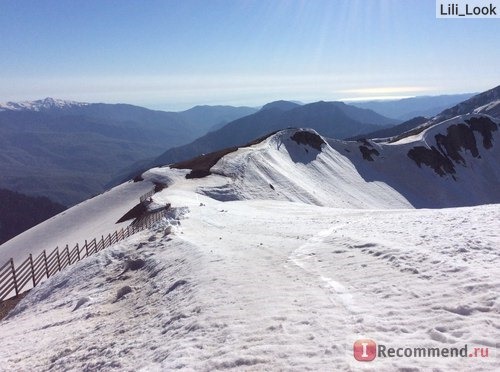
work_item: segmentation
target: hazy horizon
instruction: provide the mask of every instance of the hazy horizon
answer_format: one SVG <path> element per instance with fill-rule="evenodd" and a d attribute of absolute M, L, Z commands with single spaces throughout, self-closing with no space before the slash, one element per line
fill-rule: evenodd
<path fill-rule="evenodd" d="M 175 107 L 155 107 L 148 105 L 142 105 L 131 102 L 125 102 L 85 101 L 74 100 L 61 97 L 40 97 L 32 99 L 25 99 L 13 101 L 0 101 L 0 104 L 5 104 L 11 102 L 17 103 L 39 101 L 49 98 L 56 100 L 71 101 L 82 103 L 88 103 L 92 104 L 96 103 L 101 104 L 126 104 L 143 107 L 152 110 L 177 112 L 178 111 L 184 111 L 199 106 L 222 106 L 243 107 L 260 108 L 269 103 L 277 101 L 285 101 L 297 103 L 303 105 L 322 101 L 329 102 L 343 102 L 347 104 L 351 104 L 373 102 L 387 102 L 415 98 L 438 97 L 477 94 L 482 92 L 459 92 L 457 93 L 453 93 L 430 95 L 402 96 L 389 96 L 382 98 L 374 98 L 364 97 L 348 99 L 327 100 L 319 98 L 315 100 L 308 101 L 304 101 L 293 99 L 277 99 L 272 101 L 268 101 L 258 104 L 253 105 L 244 103 L 235 105 L 230 103 L 215 103 L 211 104 L 202 102 L 191 105 Z"/>
<path fill-rule="evenodd" d="M 208 2 L 196 0 L 174 1 L 101 1 L 71 2 L 26 0 L 2 2 L 0 21 L 4 54 L 0 62 L 0 102 L 23 101 L 50 97 L 87 102 L 128 103 L 160 110 L 180 110 L 202 104 L 216 105 L 255 106 L 281 99 L 291 99 L 305 102 L 320 101 L 352 101 L 480 92 L 498 85 L 500 74 L 496 65 L 500 57 L 498 45 L 499 23 L 497 19 L 436 19 L 435 0 L 379 1 L 242 1 L 215 0 Z"/>

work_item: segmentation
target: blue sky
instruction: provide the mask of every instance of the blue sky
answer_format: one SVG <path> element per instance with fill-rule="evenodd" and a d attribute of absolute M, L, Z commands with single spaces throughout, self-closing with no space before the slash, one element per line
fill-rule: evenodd
<path fill-rule="evenodd" d="M 304 101 L 423 95 L 482 91 L 500 84 L 500 19 L 435 19 L 435 0 L 273 0 L 177 0 L 147 1 L 115 0 L 56 1 L 1 0 L 0 15 L 1 56 L 0 61 L 0 101 L 38 99 L 46 96 L 92 102 L 125 102 L 161 109 L 182 109 L 198 104 L 258 105 L 277 99 L 291 99 Z"/>

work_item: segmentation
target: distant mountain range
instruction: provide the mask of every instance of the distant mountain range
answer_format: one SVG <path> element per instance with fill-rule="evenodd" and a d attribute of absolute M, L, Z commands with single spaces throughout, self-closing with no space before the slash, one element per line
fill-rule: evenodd
<path fill-rule="evenodd" d="M 365 133 L 355 136 L 347 138 L 347 140 L 371 139 L 378 138 L 384 138 L 396 136 L 411 130 L 427 122 L 430 119 L 423 117 L 416 117 L 395 126 L 388 128 L 380 129 L 373 132 Z"/>
<path fill-rule="evenodd" d="M 31 195 L 43 195 L 64 205 L 70 206 L 103 191 L 105 186 L 112 178 L 117 170 L 130 166 L 140 159 L 156 156 L 168 148 L 186 143 L 204 134 L 213 127 L 256 111 L 247 107 L 209 106 L 198 107 L 178 113 L 149 110 L 141 107 L 123 104 L 79 103 L 48 98 L 43 100 L 17 103 L 10 102 L 0 106 L 0 187 L 18 191 Z"/>
<path fill-rule="evenodd" d="M 464 94 L 447 95 L 433 96 L 422 96 L 396 100 L 379 101 L 357 102 L 352 102 L 351 104 L 358 107 L 370 109 L 388 117 L 398 119 L 404 121 L 418 116 L 431 117 L 452 106 L 469 98 L 475 94 L 472 93 L 468 93 Z"/>
<path fill-rule="evenodd" d="M 254 113 L 258 111 L 258 109 L 249 107 L 217 106 L 210 106 L 204 105 L 202 106 L 196 106 L 190 109 L 183 111 L 177 113 L 186 121 L 193 124 L 199 128 L 202 128 L 207 131 L 217 130 L 226 124 L 237 119 Z"/>
<path fill-rule="evenodd" d="M 168 164 L 226 147 L 241 145 L 274 131 L 292 127 L 308 127 L 333 138 L 344 138 L 373 130 L 396 125 L 397 121 L 385 117 L 367 109 L 362 109 L 339 102 L 318 102 L 304 105 L 283 101 L 266 104 L 259 112 L 233 121 L 217 131 L 211 132 L 187 145 L 170 149 L 151 162 L 148 166 Z"/>
<path fill-rule="evenodd" d="M 495 117 L 500 117 L 500 85 L 489 90 L 473 96 L 449 108 L 444 109 L 443 111 L 430 118 L 420 117 L 416 117 L 395 126 L 356 136 L 349 138 L 349 140 L 356 140 L 364 138 L 368 139 L 394 137 L 394 140 L 419 132 L 428 127 L 436 123 L 461 115 L 472 113 L 480 113 L 489 115 Z"/>
<path fill-rule="evenodd" d="M 152 110 L 137 106 L 126 104 L 87 103 L 48 98 L 42 100 L 19 102 L 8 102 L 0 105 L 0 112 L 35 112 L 57 117 L 74 116 L 82 116 L 99 120 L 109 120 L 115 122 L 120 122 L 127 127 L 134 127 L 140 130 L 169 130 L 174 132 L 168 134 L 182 137 L 182 133 L 174 133 L 178 131 L 187 131 L 188 135 L 192 134 L 198 136 L 214 128 L 258 111 L 258 109 L 250 107 L 216 106 L 196 106 L 185 111 L 175 112 Z"/>

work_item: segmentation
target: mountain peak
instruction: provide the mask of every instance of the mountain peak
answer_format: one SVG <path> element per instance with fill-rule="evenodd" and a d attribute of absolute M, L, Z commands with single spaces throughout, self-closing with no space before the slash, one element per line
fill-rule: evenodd
<path fill-rule="evenodd" d="M 275 101 L 268 103 L 261 108 L 261 111 L 272 109 L 277 109 L 283 111 L 287 111 L 297 107 L 302 106 L 299 104 L 294 102 L 282 100 L 277 100 L 279 101 Z"/>

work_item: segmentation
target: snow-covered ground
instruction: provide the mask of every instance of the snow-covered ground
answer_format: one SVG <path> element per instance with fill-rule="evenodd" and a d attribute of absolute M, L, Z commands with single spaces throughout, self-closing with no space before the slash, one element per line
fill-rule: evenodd
<path fill-rule="evenodd" d="M 242 370 L 395 370 L 402 368 L 449 370 L 492 370 L 499 366 L 495 347 L 500 335 L 499 266 L 499 228 L 500 212 L 497 205 L 441 210 L 343 210 L 290 202 L 270 201 L 221 202 L 179 191 L 168 195 L 173 204 L 185 206 L 168 224 L 174 224 L 171 234 L 165 235 L 167 223 L 160 224 L 155 230 L 141 233 L 70 268 L 34 289 L 7 320 L 1 321 L 2 347 L 0 351 L 1 369 L 8 370 L 92 370 L 98 368 L 128 370 L 221 370 L 235 368 Z M 489 347 L 489 358 L 389 358 L 362 363 L 352 357 L 352 343 L 365 337 L 390 346 L 429 347 Z M 145 260 L 145 268 L 122 274 L 126 260 Z M 128 286 L 132 291 L 116 301 L 118 292 Z"/>
<path fill-rule="evenodd" d="M 172 204 L 168 217 L 151 230 L 142 232 L 68 268 L 32 290 L 0 325 L 0 370 L 178 370 L 211 371 L 215 370 L 290 371 L 384 370 L 491 371 L 500 367 L 497 342 L 500 338 L 500 204 L 444 209 L 414 209 L 410 201 L 387 182 L 368 178 L 361 159 L 343 154 L 352 144 L 330 141 L 320 150 L 289 140 L 293 131 L 283 131 L 250 148 L 244 148 L 223 157 L 212 170 L 216 174 L 200 179 L 185 179 L 189 171 L 158 167 L 145 173 L 143 182 L 125 184 L 58 217 L 61 225 L 71 215 L 80 225 L 72 238 L 93 233 L 96 228 L 114 228 L 116 220 L 136 203 L 139 195 L 149 190 L 155 180 L 169 186 L 152 197 L 158 205 Z M 449 347 L 488 348 L 488 357 L 454 358 L 377 358 L 371 362 L 359 362 L 353 358 L 353 342 L 366 337 L 389 347 Z M 8 255 L 30 243 L 34 247 L 38 236 L 62 240 L 65 235 L 50 221 L 0 247 L 1 254 Z M 420 168 L 409 161 L 403 165 L 415 174 Z M 426 168 L 428 183 L 439 176 Z"/>

